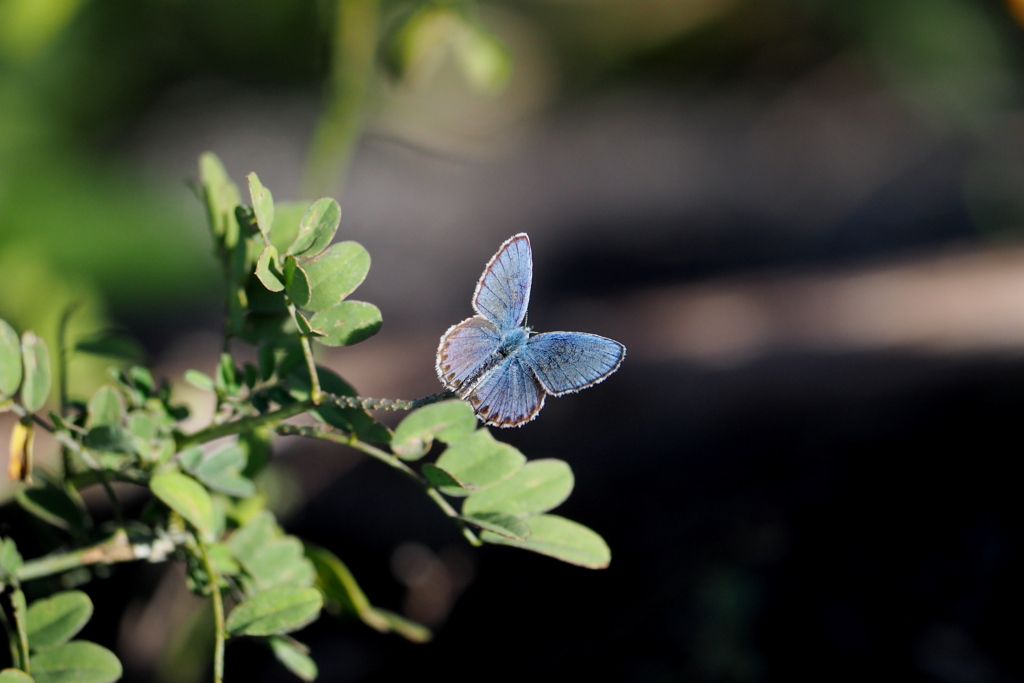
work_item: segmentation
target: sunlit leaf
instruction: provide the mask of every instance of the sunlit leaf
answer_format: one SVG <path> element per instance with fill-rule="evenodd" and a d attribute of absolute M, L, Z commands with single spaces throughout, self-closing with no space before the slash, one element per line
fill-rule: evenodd
<path fill-rule="evenodd" d="M 519 541 L 486 531 L 481 534 L 481 540 L 492 543 L 512 546 L 550 556 L 568 563 L 594 569 L 604 568 L 609 565 L 611 557 L 610 550 L 603 538 L 589 528 L 570 520 L 554 515 L 542 515 L 526 519 L 532 532 L 528 539 Z"/>
<path fill-rule="evenodd" d="M 370 265 L 370 255 L 359 243 L 347 241 L 333 245 L 325 252 L 304 264 L 304 268 L 308 276 L 311 294 L 304 307 L 313 311 L 325 310 L 339 303 L 359 287 L 367 275 Z"/>
<path fill-rule="evenodd" d="M 89 620 L 93 613 L 93 604 L 88 595 L 83 592 L 75 590 L 57 593 L 47 598 L 37 600 L 30 605 L 27 612 L 26 626 L 29 642 L 33 650 L 37 651 L 63 644 L 75 636 Z"/>
<path fill-rule="evenodd" d="M 458 400 L 451 400 L 429 405 L 412 412 L 402 420 L 396 428 L 392 440 L 392 450 L 401 458 L 407 460 L 415 460 L 426 454 L 435 438 L 447 443 L 451 443 L 463 438 L 472 432 L 476 427 L 476 418 L 471 408 L 465 402 Z"/>
<path fill-rule="evenodd" d="M 316 619 L 323 605 L 321 592 L 314 588 L 302 588 L 290 586 L 281 586 L 260 592 L 238 605 L 228 616 L 225 629 L 232 635 L 264 636 L 291 632 L 302 628 Z"/>
<path fill-rule="evenodd" d="M 465 502 L 462 509 L 464 515 L 471 516 L 483 513 L 503 513 L 521 518 L 551 510 L 566 500 L 571 492 L 574 484 L 573 476 L 569 465 L 563 461 L 554 459 L 543 459 L 529 462 L 513 475 L 490 488 L 473 494 Z"/>
<path fill-rule="evenodd" d="M 290 638 L 279 636 L 270 636 L 268 642 L 275 657 L 280 662 L 292 673 L 303 681 L 314 681 L 318 675 L 318 669 L 315 662 L 308 654 L 308 647 Z"/>
<path fill-rule="evenodd" d="M 480 490 L 488 488 L 508 478 L 520 470 L 526 462 L 525 456 L 513 446 L 495 440 L 488 429 L 479 429 L 451 443 L 435 464 L 456 478 L 466 487 Z M 444 490 L 446 494 L 459 495 L 457 491 Z"/>
<path fill-rule="evenodd" d="M 257 175 L 253 172 L 247 175 L 253 208 L 259 229 L 267 243 L 269 243 L 272 228 L 274 221 L 274 204 L 270 190 L 262 185 Z"/>
<path fill-rule="evenodd" d="M 330 198 L 322 198 L 312 203 L 300 220 L 298 232 L 294 240 L 288 248 L 286 253 L 310 257 L 319 253 L 331 243 L 340 222 L 341 210 L 337 202 Z"/>
<path fill-rule="evenodd" d="M 345 301 L 335 306 L 316 313 L 310 321 L 311 327 L 322 332 L 327 336 L 317 338 L 316 341 L 327 346 L 345 346 L 354 344 L 364 340 L 377 333 L 382 323 L 381 313 L 377 307 L 372 304 L 356 301 Z"/>
<path fill-rule="evenodd" d="M 36 653 L 31 659 L 31 667 L 32 675 L 36 683 L 112 683 L 122 677 L 122 666 L 118 659 L 110 650 L 89 641 L 73 641 Z"/>
<path fill-rule="evenodd" d="M 20 386 L 23 374 L 23 369 L 19 335 L 5 320 L 0 319 L 0 400 L 13 396 Z"/>
<path fill-rule="evenodd" d="M 164 472 L 154 476 L 150 483 L 150 487 L 159 499 L 191 524 L 208 540 L 213 540 L 217 522 L 212 501 L 209 494 L 201 484 L 186 475 L 175 472 Z"/>
<path fill-rule="evenodd" d="M 21 389 L 21 401 L 27 411 L 32 412 L 40 410 L 45 404 L 50 391 L 52 378 L 49 354 L 45 341 L 31 332 L 25 332 L 22 337 L 23 383 Z"/>

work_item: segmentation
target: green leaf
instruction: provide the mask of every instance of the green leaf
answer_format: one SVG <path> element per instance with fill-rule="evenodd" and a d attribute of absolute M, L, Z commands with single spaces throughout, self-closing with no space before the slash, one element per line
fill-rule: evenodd
<path fill-rule="evenodd" d="M 229 547 L 224 543 L 213 543 L 208 545 L 207 552 L 208 556 L 216 571 L 222 576 L 235 576 L 241 571 L 241 567 L 234 557 Z"/>
<path fill-rule="evenodd" d="M 117 389 L 109 385 L 104 385 L 95 392 L 88 402 L 88 417 L 86 423 L 87 428 L 102 426 L 120 425 L 124 420 L 126 413 L 124 398 Z"/>
<path fill-rule="evenodd" d="M 23 375 L 20 341 L 17 332 L 4 320 L 0 318 L 0 401 L 14 395 L 20 386 Z"/>
<path fill-rule="evenodd" d="M 317 584 L 328 600 L 334 602 L 344 610 L 363 619 L 372 607 L 367 597 L 346 565 L 335 555 L 326 549 L 307 543 L 305 547 L 306 556 L 311 562 L 316 572 Z M 374 624 L 368 624 L 375 628 Z"/>
<path fill-rule="evenodd" d="M 233 396 L 237 395 L 241 388 L 239 377 L 239 372 L 234 364 L 232 356 L 228 353 L 221 353 L 216 372 L 214 383 L 215 388 L 223 394 L 227 396 Z"/>
<path fill-rule="evenodd" d="M 227 542 L 235 556 L 258 587 L 265 588 L 284 585 L 299 586 L 310 586 L 315 578 L 315 570 L 305 555 L 301 542 L 294 537 L 285 535 L 268 510 L 256 515 L 232 535 Z"/>
<path fill-rule="evenodd" d="M 68 490 L 45 477 L 39 485 L 18 491 L 15 498 L 20 507 L 47 523 L 68 532 L 77 537 L 83 536 L 91 525 L 90 519 L 85 512 L 83 502 L 74 489 Z"/>
<path fill-rule="evenodd" d="M 313 328 L 327 335 L 315 340 L 327 346 L 345 346 L 352 345 L 373 336 L 381 328 L 382 318 L 379 309 L 372 304 L 356 301 L 345 301 L 333 307 L 323 310 L 315 314 L 310 322 Z"/>
<path fill-rule="evenodd" d="M 99 426 L 89 430 L 83 440 L 83 445 L 92 450 L 114 453 L 129 454 L 134 453 L 134 444 L 128 432 L 120 426 Z"/>
<path fill-rule="evenodd" d="M 507 444 L 496 441 L 488 429 L 479 429 L 462 438 L 452 442 L 437 460 L 436 465 L 452 475 L 466 487 L 481 490 L 489 488 L 506 479 L 521 470 L 526 461 L 525 456 L 515 448 Z M 460 492 L 445 490 L 450 495 L 460 495 Z"/>
<path fill-rule="evenodd" d="M 285 272 L 286 292 L 294 304 L 300 307 L 304 307 L 310 298 L 310 285 L 308 277 L 306 273 L 298 263 L 294 256 L 290 255 L 285 257 Z"/>
<path fill-rule="evenodd" d="M 280 662 L 292 673 L 303 681 L 314 681 L 318 675 L 318 669 L 314 661 L 308 654 L 308 647 L 290 638 L 278 636 L 272 636 L 267 640 L 276 659 Z"/>
<path fill-rule="evenodd" d="M 37 600 L 28 608 L 26 622 L 27 634 L 33 652 L 64 644 L 76 635 L 89 620 L 93 613 L 93 604 L 88 595 L 81 591 L 73 590 L 58 593 L 44 599 Z"/>
<path fill-rule="evenodd" d="M 340 223 L 341 211 L 340 207 L 334 199 L 328 198 L 322 198 L 312 203 L 300 220 L 298 232 L 294 240 L 288 248 L 286 253 L 307 256 L 313 256 L 319 253 L 330 244 Z"/>
<path fill-rule="evenodd" d="M 204 192 L 209 222 L 213 235 L 228 248 L 234 247 L 238 242 L 239 228 L 235 210 L 240 203 L 240 197 L 237 188 L 228 176 L 221 162 L 213 153 L 205 152 L 199 158 L 200 179 Z"/>
<path fill-rule="evenodd" d="M 426 454 L 435 438 L 450 444 L 469 435 L 476 427 L 476 418 L 470 406 L 461 400 L 449 400 L 426 406 L 413 411 L 396 427 L 392 440 L 392 451 L 404 460 L 416 460 Z M 445 466 L 447 471 L 453 471 Z"/>
<path fill-rule="evenodd" d="M 49 394 L 51 385 L 51 370 L 49 354 L 45 341 L 31 332 L 25 332 L 22 337 L 23 383 L 21 389 L 21 400 L 24 407 L 30 412 L 34 412 L 42 408 L 45 404 Z"/>
<path fill-rule="evenodd" d="M 286 253 L 298 233 L 300 222 L 308 207 L 308 203 L 304 201 L 275 201 L 275 216 L 271 238 L 273 244 L 277 249 L 279 253 Z"/>
<path fill-rule="evenodd" d="M 481 534 L 481 540 L 492 543 L 512 546 L 550 556 L 568 563 L 594 569 L 606 568 L 609 564 L 611 557 L 610 550 L 602 537 L 590 529 L 576 522 L 554 515 L 541 515 L 527 519 L 532 532 L 528 539 L 519 541 L 486 531 Z"/>
<path fill-rule="evenodd" d="M 391 434 L 387 427 L 375 419 L 372 415 L 362 408 L 343 407 L 326 401 L 313 411 L 313 415 L 318 419 L 340 430 L 357 435 L 361 439 L 374 443 L 385 444 L 390 442 Z M 335 396 L 357 396 L 356 390 L 337 374 L 326 368 L 317 365 L 317 372 L 321 389 L 328 394 Z M 308 399 L 310 389 L 309 376 L 304 366 L 299 366 L 287 379 L 293 397 L 300 401 Z"/>
<path fill-rule="evenodd" d="M 150 487 L 159 499 L 195 527 L 206 540 L 212 541 L 217 524 L 213 503 L 208 492 L 201 484 L 186 475 L 175 472 L 164 472 L 154 476 L 150 483 Z"/>
<path fill-rule="evenodd" d="M 19 669 L 8 668 L 0 671 L 0 683 L 34 683 L 34 679 L 29 675 Z"/>
<path fill-rule="evenodd" d="M 257 261 L 255 272 L 256 275 L 265 288 L 273 292 L 279 292 L 285 289 L 285 283 L 284 274 L 280 272 L 278 265 L 278 250 L 272 245 L 269 244 L 264 247 Z"/>
<path fill-rule="evenodd" d="M 430 463 L 425 463 L 420 470 L 430 485 L 436 488 L 453 488 L 462 490 L 469 489 L 464 484 L 453 476 L 448 472 Z"/>
<path fill-rule="evenodd" d="M 7 538 L 0 538 L 0 580 L 4 580 L 8 577 L 13 576 L 17 570 L 21 567 L 23 561 L 19 552 L 13 539 Z"/>
<path fill-rule="evenodd" d="M 184 374 L 184 380 L 190 384 L 202 390 L 210 391 L 214 391 L 215 387 L 213 379 L 205 373 L 194 369 L 187 369 Z"/>
<path fill-rule="evenodd" d="M 490 488 L 473 494 L 465 502 L 462 509 L 462 515 L 476 516 L 482 513 L 499 513 L 516 516 L 520 518 L 548 511 L 565 501 L 571 492 L 574 484 L 572 472 L 568 464 L 563 461 L 554 459 L 543 459 L 530 462 L 510 477 Z"/>
<path fill-rule="evenodd" d="M 280 586 L 260 592 L 238 605 L 228 616 L 226 623 L 226 631 L 231 635 L 265 636 L 290 632 L 298 630 L 315 620 L 323 606 L 323 599 L 320 591 L 314 588 L 301 588 L 290 586 Z"/>
<path fill-rule="evenodd" d="M 246 497 L 255 494 L 255 487 L 254 483 L 240 474 L 246 467 L 246 453 L 238 444 L 232 444 L 204 457 L 190 471 L 203 483 L 212 489 L 236 497 Z"/>
<path fill-rule="evenodd" d="M 274 221 L 274 204 L 270 190 L 263 186 L 255 172 L 247 175 L 249 184 L 251 200 L 259 229 L 265 240 L 269 245 L 271 231 Z"/>
<path fill-rule="evenodd" d="M 370 255 L 359 243 L 347 241 L 332 245 L 327 251 L 304 264 L 304 268 L 309 279 L 311 294 L 309 300 L 304 307 L 313 311 L 325 310 L 340 303 L 362 283 L 367 275 L 370 265 Z"/>
<path fill-rule="evenodd" d="M 421 625 L 382 609 L 372 606 L 347 566 L 334 554 L 322 547 L 306 544 L 306 553 L 316 570 L 318 585 L 328 600 L 347 612 L 355 615 L 368 626 L 382 633 L 394 632 L 413 642 L 422 643 L 430 640 L 432 635 L 430 630 Z"/>
<path fill-rule="evenodd" d="M 483 529 L 514 540 L 524 540 L 531 535 L 531 529 L 527 523 L 515 517 L 500 513 L 479 513 L 475 515 L 461 516 L 462 519 Z"/>
<path fill-rule="evenodd" d="M 39 652 L 30 659 L 30 666 L 35 683 L 112 683 L 122 677 L 122 666 L 118 659 L 110 650 L 89 641 L 73 641 Z"/>

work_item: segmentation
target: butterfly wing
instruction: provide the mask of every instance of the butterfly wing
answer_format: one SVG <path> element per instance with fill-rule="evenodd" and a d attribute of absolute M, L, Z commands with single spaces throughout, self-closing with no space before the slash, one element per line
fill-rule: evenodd
<path fill-rule="evenodd" d="M 528 236 L 524 232 L 507 239 L 487 264 L 474 293 L 473 306 L 476 312 L 504 331 L 521 326 L 525 318 L 529 302 L 533 271 L 532 252 Z"/>
<path fill-rule="evenodd" d="M 543 406 L 545 394 L 543 389 L 526 363 L 522 353 L 517 352 L 505 358 L 488 374 L 479 381 L 467 397 L 477 414 L 487 424 L 498 427 L 506 427 L 519 426 L 533 419 Z"/>
<path fill-rule="evenodd" d="M 457 392 L 468 380 L 471 384 L 485 369 L 485 363 L 490 355 L 498 348 L 500 341 L 500 334 L 493 324 L 478 316 L 473 316 L 451 327 L 442 337 L 437 355 L 436 368 L 439 379 L 450 390 Z"/>
<path fill-rule="evenodd" d="M 547 393 L 557 396 L 586 388 L 602 381 L 618 368 L 625 356 L 625 347 L 616 341 L 596 335 L 576 332 L 550 332 L 530 337 L 523 349 L 523 357 Z"/>

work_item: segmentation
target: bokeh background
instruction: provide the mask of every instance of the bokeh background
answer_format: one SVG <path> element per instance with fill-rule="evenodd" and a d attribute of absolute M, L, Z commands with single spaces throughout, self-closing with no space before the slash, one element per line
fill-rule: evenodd
<path fill-rule="evenodd" d="M 339 116 L 329 93 L 342 68 L 335 63 L 338 13 L 375 17 L 383 33 L 411 4 L 389 1 L 5 0 L 0 1 L 0 317 L 51 335 L 66 304 L 79 302 L 73 334 L 119 325 L 133 332 L 157 372 L 177 379 L 185 368 L 212 369 L 217 355 L 220 292 L 201 206 L 188 187 L 200 151 L 216 151 L 238 183 L 253 169 L 281 200 L 319 189 L 342 202 L 341 239 L 356 239 L 370 251 L 374 265 L 358 296 L 381 307 L 385 325 L 375 338 L 324 358 L 366 395 L 410 398 L 435 392 L 434 355 L 440 333 L 470 313 L 469 300 L 483 265 L 505 237 L 529 231 L 537 261 L 530 321 L 538 330 L 577 329 L 615 337 L 630 350 L 622 369 L 599 388 L 549 402 L 536 422 L 499 435 L 532 458 L 559 457 L 573 465 L 578 487 L 561 511 L 603 533 L 614 553 L 610 569 L 594 572 L 496 546 L 472 551 L 412 486 L 351 453 L 292 440 L 279 443 L 281 487 L 292 492 L 287 529 L 330 548 L 349 563 L 373 601 L 433 625 L 435 642 L 417 646 L 324 617 L 305 634 L 325 681 L 384 681 L 419 675 L 499 679 L 736 682 L 891 679 L 956 683 L 1022 681 L 1024 519 L 1016 469 L 1024 391 L 1024 1 L 980 0 L 497 0 L 473 6 L 474 16 L 507 47 L 513 71 L 500 91 L 467 80 L 443 32 L 401 80 L 373 66 L 354 120 L 362 132 L 350 156 L 316 136 Z M 180 643 L 179 577 L 156 567 L 126 566 L 88 588 L 100 608 L 87 636 L 119 650 L 130 680 L 192 681 L 203 649 Z M 228 675 L 255 682 L 289 679 L 264 651 L 241 644 L 228 649 Z M 101 364 L 80 357 L 71 379 L 84 395 L 103 378 Z M 334 173 L 315 175 L 312 149 L 327 156 Z M 202 397 L 182 386 L 180 395 L 202 410 Z"/>

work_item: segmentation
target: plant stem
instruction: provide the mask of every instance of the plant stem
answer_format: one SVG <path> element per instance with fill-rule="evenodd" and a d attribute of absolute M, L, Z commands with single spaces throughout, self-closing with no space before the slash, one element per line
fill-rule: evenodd
<path fill-rule="evenodd" d="M 343 185 L 362 127 L 370 85 L 374 71 L 380 21 L 380 0 L 336 0 L 334 7 L 335 14 L 332 41 L 331 73 L 328 88 L 328 102 L 318 124 L 308 154 L 302 186 L 303 194 L 309 198 L 322 196 Z"/>
<path fill-rule="evenodd" d="M 204 542 L 196 535 L 196 542 L 201 554 L 205 570 L 209 576 L 215 623 L 214 679 L 214 683 L 222 683 L 224 672 L 225 620 L 223 599 L 220 588 L 220 578 L 210 559 Z"/>
<path fill-rule="evenodd" d="M 179 452 L 189 447 L 207 442 L 219 438 L 244 433 L 262 426 L 272 425 L 305 412 L 315 407 L 312 399 L 306 399 L 260 415 L 245 417 L 235 421 L 212 426 L 189 435 L 177 435 L 176 440 L 176 447 Z"/>
<path fill-rule="evenodd" d="M 173 543 L 167 540 L 157 540 L 150 544 L 132 544 L 123 530 L 118 530 L 112 537 L 97 545 L 65 553 L 55 554 L 24 562 L 14 574 L 19 581 L 28 581 L 56 574 L 95 563 L 110 564 L 133 561 L 142 559 L 159 560 L 173 549 Z"/>

